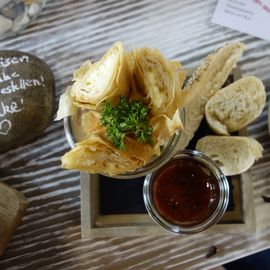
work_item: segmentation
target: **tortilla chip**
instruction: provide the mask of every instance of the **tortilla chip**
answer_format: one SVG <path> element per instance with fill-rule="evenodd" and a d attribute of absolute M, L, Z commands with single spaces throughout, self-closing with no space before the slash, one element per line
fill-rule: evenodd
<path fill-rule="evenodd" d="M 138 143 L 135 139 L 127 138 L 125 150 L 121 151 L 117 149 L 109 142 L 97 135 L 90 135 L 87 139 L 77 144 L 76 147 L 64 155 L 61 160 L 62 162 L 62 167 L 68 169 L 75 169 L 88 172 L 89 173 L 101 173 L 109 175 L 114 175 L 133 171 L 140 167 L 144 166 L 151 158 L 153 154 L 153 148 L 149 145 L 143 145 Z"/>
<path fill-rule="evenodd" d="M 87 72 L 93 65 L 90 60 L 88 60 L 82 64 L 78 69 L 74 71 L 73 76 L 73 81 L 74 81 L 78 80 L 83 79 L 84 76 Z"/>
<path fill-rule="evenodd" d="M 159 146 L 166 145 L 172 137 L 173 135 L 177 133 L 182 129 L 183 129 L 183 125 L 180 118 L 179 110 L 177 110 L 174 115 L 172 119 L 170 119 L 167 115 L 163 114 L 159 114 L 151 118 L 150 122 L 153 128 L 153 138 L 155 139 L 155 143 L 159 145 Z"/>
<path fill-rule="evenodd" d="M 91 65 L 88 63 L 84 64 L 74 75 L 74 79 L 75 81 L 72 87 L 72 96 L 74 96 L 77 103 L 76 105 L 80 104 L 81 107 L 86 107 L 90 105 L 94 108 L 98 108 L 105 99 L 110 102 L 114 103 L 118 101 L 120 96 L 128 96 L 129 86 L 128 69 L 127 67 L 124 49 L 122 43 L 116 42 L 111 48 L 102 58 L 101 60 Z"/>
<path fill-rule="evenodd" d="M 133 78 L 131 98 L 134 99 L 142 99 L 147 104 L 151 111 L 151 113 L 155 115 L 160 114 L 165 114 L 171 118 L 179 107 L 181 107 L 181 90 L 185 77 L 185 73 L 182 68 L 181 64 L 174 61 L 167 61 L 158 50 L 146 48 L 132 50 L 130 54 L 127 54 L 127 62 Z"/>
<path fill-rule="evenodd" d="M 58 121 L 64 118 L 75 114 L 76 112 L 76 107 L 73 103 L 73 101 L 71 95 L 71 87 L 68 87 L 66 91 L 61 95 L 59 101 L 59 105 L 56 118 L 55 117 L 55 121 Z"/>

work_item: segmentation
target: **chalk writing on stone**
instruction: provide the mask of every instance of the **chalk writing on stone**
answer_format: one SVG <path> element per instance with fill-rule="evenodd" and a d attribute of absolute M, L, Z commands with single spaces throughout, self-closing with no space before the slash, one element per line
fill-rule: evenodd
<path fill-rule="evenodd" d="M 3 119 L 5 120 L 0 121 L 0 135 L 6 136 L 10 130 L 12 126 L 11 121 L 7 119 Z"/>
<path fill-rule="evenodd" d="M 10 75 L 5 73 L 6 72 L 2 72 L 1 74 L 0 72 L 0 83 L 2 83 L 6 81 L 12 80 L 14 78 L 18 78 L 20 75 L 15 72 L 14 72 L 11 74 Z"/>
<path fill-rule="evenodd" d="M 10 65 L 15 65 L 21 63 L 29 63 L 29 56 L 25 55 L 23 55 L 19 57 L 13 56 L 14 57 L 10 57 L 4 58 L 6 57 L 0 57 L 0 66 L 1 68 L 5 68 L 9 66 Z"/>
<path fill-rule="evenodd" d="M 25 55 L 21 55 L 23 56 L 0 57 L 0 95 L 8 95 L 20 91 L 26 90 L 30 88 L 38 86 L 39 87 L 45 87 L 45 80 L 42 74 L 37 78 L 22 78 L 22 77 L 19 71 L 12 70 L 11 72 L 8 72 L 6 68 L 13 64 L 13 66 L 24 63 L 29 63 L 29 56 Z M 0 101 L 0 136 L 7 136 L 12 127 L 12 122 L 6 117 L 10 114 L 15 114 L 21 112 L 23 109 L 23 99 L 17 101 L 13 99 L 12 101 Z"/>
<path fill-rule="evenodd" d="M 19 78 L 16 80 L 12 80 L 10 81 L 8 86 L 4 87 L 0 87 L 0 94 L 10 94 L 21 90 L 25 90 L 28 88 L 35 86 L 40 86 L 45 87 L 44 81 L 44 77 L 41 75 L 39 79 L 25 79 Z"/>
<path fill-rule="evenodd" d="M 11 104 L 5 104 L 4 102 L 0 102 L 0 117 L 3 117 L 7 115 L 8 114 L 18 113 L 18 112 L 22 111 L 22 108 L 18 105 L 16 101 L 12 101 L 12 102 L 9 103 Z M 21 99 L 21 104 L 23 104 L 23 99 Z"/>
<path fill-rule="evenodd" d="M 55 82 L 53 74 L 48 65 L 36 56 L 24 52 L 4 50 L 0 52 L 0 153 L 1 153 L 25 144 L 38 137 L 50 123 L 53 113 Z"/>
<path fill-rule="evenodd" d="M 40 78 L 36 79 L 28 79 L 20 78 L 20 74 L 15 71 L 10 72 L 10 73 L 6 71 L 6 68 L 11 65 L 16 65 L 22 63 L 29 63 L 29 56 L 23 55 L 18 57 L 17 56 L 9 57 L 0 57 L 0 88 L 0 94 L 10 94 L 21 90 L 25 90 L 29 87 L 36 86 L 44 86 L 44 77 L 40 75 Z M 2 101 L 0 103 L 0 135 L 7 136 L 12 127 L 12 124 L 10 120 L 5 117 L 9 114 L 15 114 L 21 112 L 23 109 L 23 98 L 19 101 L 12 100 L 8 102 Z M 5 83 L 4 88 L 1 83 Z"/>
<path fill-rule="evenodd" d="M 1 118 L 7 116 L 8 114 L 12 114 L 21 112 L 23 109 L 23 99 L 21 99 L 19 104 L 15 101 L 10 102 L 9 104 L 5 104 L 4 102 L 0 102 L 0 116 Z M 0 135 L 6 136 L 11 129 L 12 128 L 12 124 L 11 121 L 5 118 L 2 121 L 0 118 Z"/>

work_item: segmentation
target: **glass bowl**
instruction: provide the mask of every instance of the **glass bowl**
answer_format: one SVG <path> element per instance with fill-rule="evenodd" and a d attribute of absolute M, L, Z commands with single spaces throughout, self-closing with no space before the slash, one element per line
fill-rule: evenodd
<path fill-rule="evenodd" d="M 188 234 L 197 233 L 205 230 L 218 222 L 224 214 L 227 208 L 229 200 L 229 185 L 227 179 L 218 166 L 212 160 L 202 153 L 194 150 L 184 150 L 175 154 L 171 160 L 163 167 L 153 173 L 147 175 L 144 182 L 143 191 L 143 197 L 146 208 L 149 214 L 156 223 L 171 233 L 180 234 Z M 183 169 L 186 164 L 191 161 L 193 162 L 193 168 L 189 169 L 190 174 L 187 174 Z M 196 173 L 195 170 L 199 165 L 202 169 L 200 170 L 205 173 L 203 178 L 202 174 Z M 172 173 L 173 169 L 181 164 L 181 174 L 179 168 L 174 176 Z M 209 194 L 206 201 L 204 197 L 206 193 Z M 178 220 L 172 218 L 173 214 Z M 173 186 L 173 184 L 177 183 L 177 186 Z M 203 209 L 202 202 L 205 203 Z M 190 212 L 194 213 L 193 217 Z M 167 169 L 167 177 L 165 174 Z"/>
<path fill-rule="evenodd" d="M 144 166 L 134 171 L 116 175 L 111 176 L 105 174 L 99 173 L 107 177 L 119 179 L 129 179 L 138 178 L 146 175 L 156 170 L 162 166 L 167 162 L 168 162 L 178 149 L 177 147 L 181 136 L 181 130 L 177 134 L 173 135 L 169 142 L 161 150 L 161 154 L 148 163 Z M 70 147 L 74 148 L 77 141 L 76 131 L 74 131 L 73 117 L 67 117 L 63 119 L 64 123 L 64 129 L 66 138 Z M 181 110 L 180 115 L 183 125 L 185 118 L 184 110 Z"/>
<path fill-rule="evenodd" d="M 38 16 L 45 4 L 47 0 L 0 0 L 0 39 L 1 39 L 13 36 L 22 31 L 26 27 Z"/>

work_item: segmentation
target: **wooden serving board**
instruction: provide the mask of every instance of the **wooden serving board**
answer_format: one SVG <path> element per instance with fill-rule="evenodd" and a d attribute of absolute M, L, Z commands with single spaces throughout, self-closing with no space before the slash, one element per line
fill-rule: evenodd
<path fill-rule="evenodd" d="M 143 201 L 142 189 L 143 185 L 143 178 L 127 180 L 117 179 L 107 179 L 104 176 L 87 174 L 82 172 L 80 181 L 81 185 L 81 230 L 83 238 L 93 236 L 114 236 L 155 235 L 170 234 L 168 232 L 156 224 L 147 213 Z M 230 192 L 230 198 L 228 207 L 223 217 L 220 222 L 203 233 L 208 234 L 221 232 L 236 233 L 254 232 L 256 228 L 253 200 L 253 190 L 249 172 L 229 178 Z M 204 119 L 188 147 L 190 149 L 194 149 L 197 140 L 204 136 L 213 133 L 207 126 Z M 241 70 L 236 68 L 228 79 L 225 85 L 237 80 L 241 77 Z M 243 136 L 247 134 L 244 129 L 238 134 Z"/>

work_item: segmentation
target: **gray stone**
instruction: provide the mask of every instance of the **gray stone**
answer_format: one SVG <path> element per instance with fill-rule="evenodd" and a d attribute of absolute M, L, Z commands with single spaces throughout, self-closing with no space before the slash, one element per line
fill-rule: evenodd
<path fill-rule="evenodd" d="M 13 21 L 4 17 L 5 16 L 0 15 L 0 35 L 7 33 L 12 27 L 13 25 Z"/>
<path fill-rule="evenodd" d="M 31 17 L 33 17 L 37 16 L 40 11 L 41 6 L 38 4 L 34 2 L 35 3 L 33 3 L 30 5 L 26 7 L 27 14 Z"/>
<path fill-rule="evenodd" d="M 25 1 L 26 0 L 12 0 L 17 4 L 19 4 Z M 11 0 L 9 0 L 9 1 L 10 1 Z"/>
<path fill-rule="evenodd" d="M 15 18 L 13 28 L 12 26 L 12 31 L 17 32 L 25 27 L 29 24 L 30 20 L 30 19 L 27 14 L 26 12 L 23 13 L 19 15 L 19 16 Z"/>
<path fill-rule="evenodd" d="M 50 123 L 54 109 L 54 102 L 55 82 L 53 74 L 47 64 L 40 59 L 30 54 L 16 51 L 0 51 L 0 152 L 4 152 L 29 142 L 38 137 Z"/>
<path fill-rule="evenodd" d="M 10 2 L 4 6 L 0 9 L 0 13 L 7 18 L 12 19 L 14 19 L 20 15 L 24 13 L 25 9 L 25 7 L 24 3 L 17 4 L 14 2 Z"/>
<path fill-rule="evenodd" d="M 11 1 L 9 0 L 1 0 L 0 3 L 0 8 L 4 6 Z"/>

